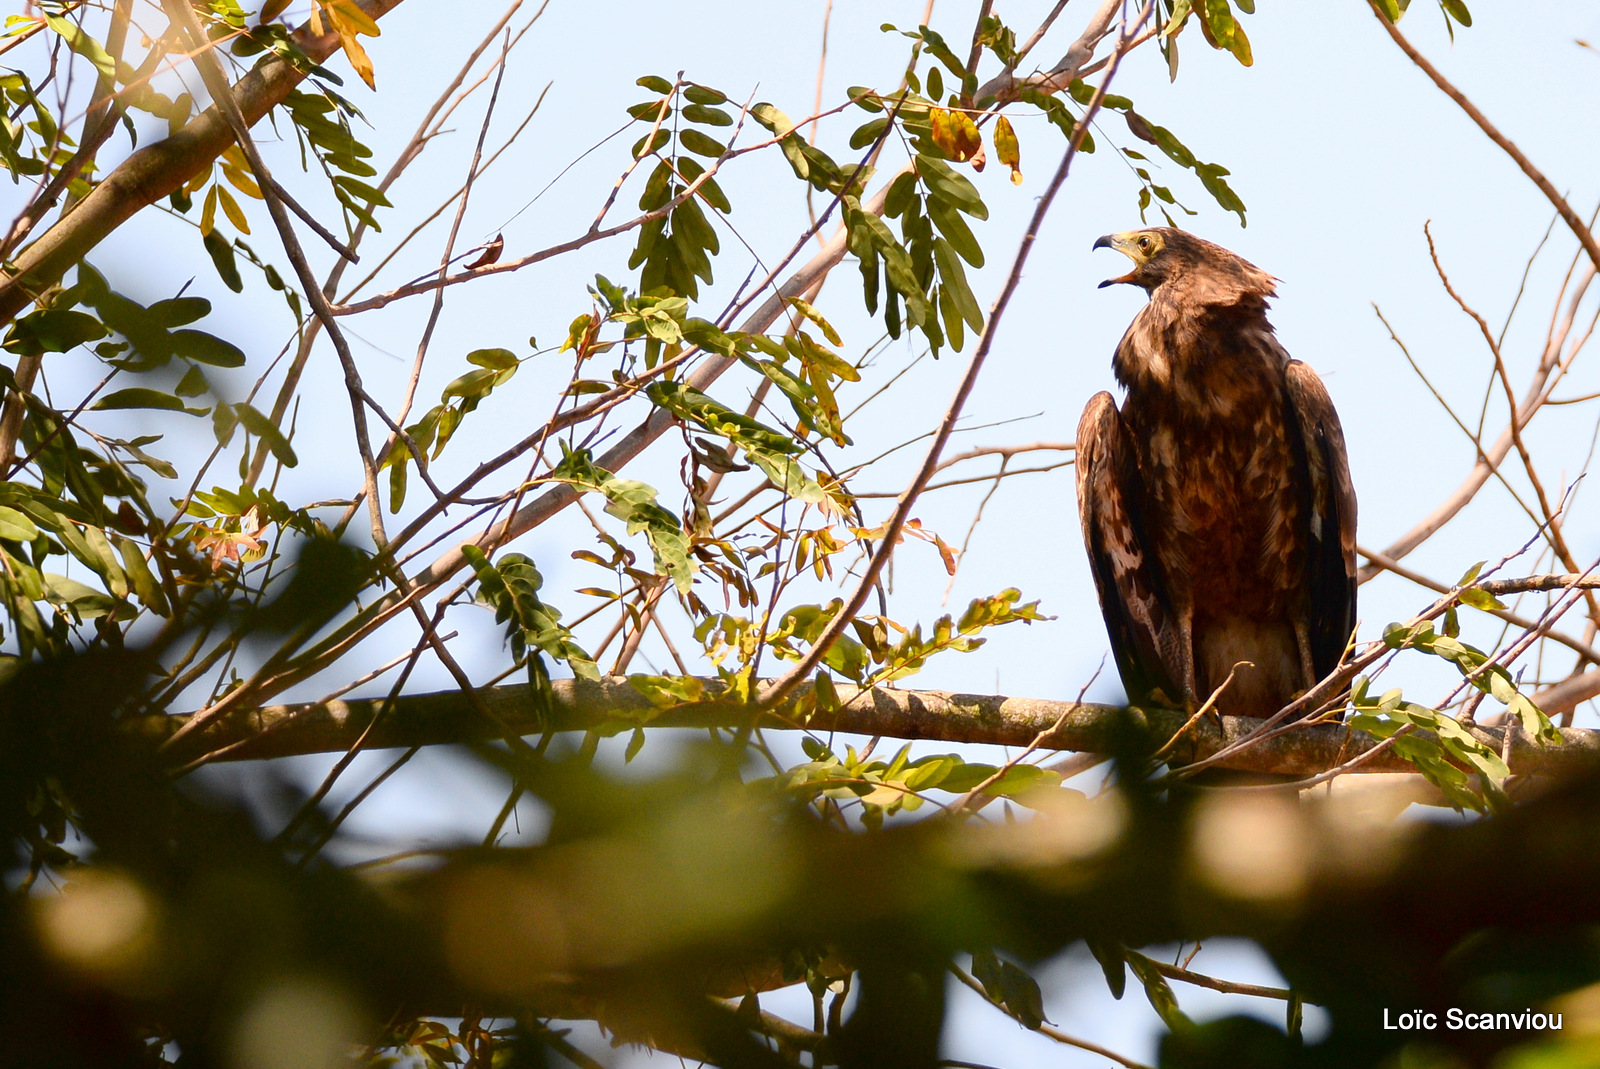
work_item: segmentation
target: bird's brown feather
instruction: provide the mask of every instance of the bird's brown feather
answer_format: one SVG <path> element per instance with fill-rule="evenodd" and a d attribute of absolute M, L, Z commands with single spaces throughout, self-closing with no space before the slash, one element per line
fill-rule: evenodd
<path fill-rule="evenodd" d="M 1237 715 L 1269 716 L 1335 666 L 1354 625 L 1354 502 L 1337 415 L 1315 372 L 1287 356 L 1265 315 L 1275 280 L 1224 249 L 1175 230 L 1159 230 L 1161 250 L 1128 278 L 1150 289 L 1151 301 L 1135 318 L 1115 352 L 1114 370 L 1129 394 L 1119 414 L 1107 393 L 1092 399 L 1079 430 L 1078 482 L 1081 517 L 1113 648 L 1132 702 L 1178 699 L 1193 706 L 1221 686 L 1236 663 L 1246 661 L 1218 706 Z"/>

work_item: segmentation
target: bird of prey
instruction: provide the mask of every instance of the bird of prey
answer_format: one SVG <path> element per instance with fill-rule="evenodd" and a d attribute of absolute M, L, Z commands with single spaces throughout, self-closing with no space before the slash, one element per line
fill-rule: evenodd
<path fill-rule="evenodd" d="M 1131 272 L 1100 284 L 1129 283 L 1150 295 L 1116 348 L 1112 368 L 1128 395 L 1120 411 L 1110 393 L 1100 392 L 1088 402 L 1077 435 L 1077 488 L 1083 533 L 1114 655 L 1131 704 L 1196 709 L 1242 664 L 1214 709 L 1230 715 L 1269 717 L 1331 671 L 1342 657 L 1356 622 L 1355 501 L 1340 424 L 1328 393 L 1312 368 L 1289 357 L 1266 318 L 1267 300 L 1275 295 L 1275 278 L 1227 250 L 1175 228 L 1151 228 L 1100 237 L 1093 246 L 1121 251 L 1135 263 Z"/>

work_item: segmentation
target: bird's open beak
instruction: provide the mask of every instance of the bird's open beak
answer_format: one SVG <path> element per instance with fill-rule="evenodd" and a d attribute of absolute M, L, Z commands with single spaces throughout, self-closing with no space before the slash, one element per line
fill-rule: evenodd
<path fill-rule="evenodd" d="M 1108 234 L 1100 237 L 1093 244 L 1092 249 L 1111 248 L 1133 258 L 1123 234 Z M 1124 283 L 1135 284 L 1136 280 L 1131 270 L 1128 274 L 1102 281 L 1097 288 L 1104 288 L 1110 285 Z"/>

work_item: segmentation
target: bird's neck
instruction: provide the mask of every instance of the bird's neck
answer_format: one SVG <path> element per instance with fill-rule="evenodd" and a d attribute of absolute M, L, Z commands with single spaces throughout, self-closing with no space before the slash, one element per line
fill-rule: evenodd
<path fill-rule="evenodd" d="M 1127 389 L 1130 407 L 1175 412 L 1189 419 L 1205 419 L 1209 413 L 1224 418 L 1265 401 L 1280 391 L 1289 356 L 1278 342 L 1265 315 L 1265 302 L 1258 300 L 1225 305 L 1186 307 L 1158 289 L 1130 326 L 1116 352 L 1113 363 L 1117 380 Z"/>

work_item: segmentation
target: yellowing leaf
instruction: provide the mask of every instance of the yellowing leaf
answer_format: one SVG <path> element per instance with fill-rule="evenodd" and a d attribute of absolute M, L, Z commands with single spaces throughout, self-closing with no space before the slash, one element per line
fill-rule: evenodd
<path fill-rule="evenodd" d="M 203 237 L 208 235 L 213 231 L 218 198 L 218 188 L 215 184 L 208 191 L 204 202 L 200 224 L 200 229 Z"/>
<path fill-rule="evenodd" d="M 354 32 L 375 37 L 381 35 L 381 30 L 376 22 L 352 0 L 333 0 L 328 6 L 332 22 L 345 24 Z"/>
<path fill-rule="evenodd" d="M 795 309 L 808 319 L 815 323 L 822 331 L 826 339 L 833 345 L 842 345 L 842 340 L 836 330 L 810 303 L 799 297 L 791 297 L 787 300 Z"/>
<path fill-rule="evenodd" d="M 220 185 L 213 185 L 212 190 L 217 194 L 223 211 L 238 230 L 245 234 L 249 234 L 250 232 L 247 220 L 240 207 L 229 192 Z"/>
<path fill-rule="evenodd" d="M 946 156 L 957 162 L 964 162 L 974 157 L 983 147 L 975 123 L 963 112 L 934 107 L 932 111 L 931 120 L 933 139 Z"/>
<path fill-rule="evenodd" d="M 247 195 L 259 200 L 264 199 L 258 185 L 252 175 L 247 171 L 225 163 L 222 168 L 224 175 L 234 188 Z"/>
<path fill-rule="evenodd" d="M 993 136 L 998 160 L 1010 169 L 1012 183 L 1020 185 L 1024 179 L 1020 170 L 1020 148 L 1014 129 L 1007 118 L 1001 114 L 997 119 Z"/>
<path fill-rule="evenodd" d="M 329 22 L 339 37 L 341 45 L 353 68 L 370 89 L 375 90 L 373 63 L 357 39 L 357 33 L 363 33 L 370 36 L 378 36 L 380 32 L 378 26 L 350 0 L 335 0 L 326 7 Z"/>
<path fill-rule="evenodd" d="M 353 68 L 370 89 L 375 90 L 375 83 L 373 66 L 369 57 L 363 48 L 357 41 L 354 35 L 341 32 L 340 37 L 342 47 Z"/>

